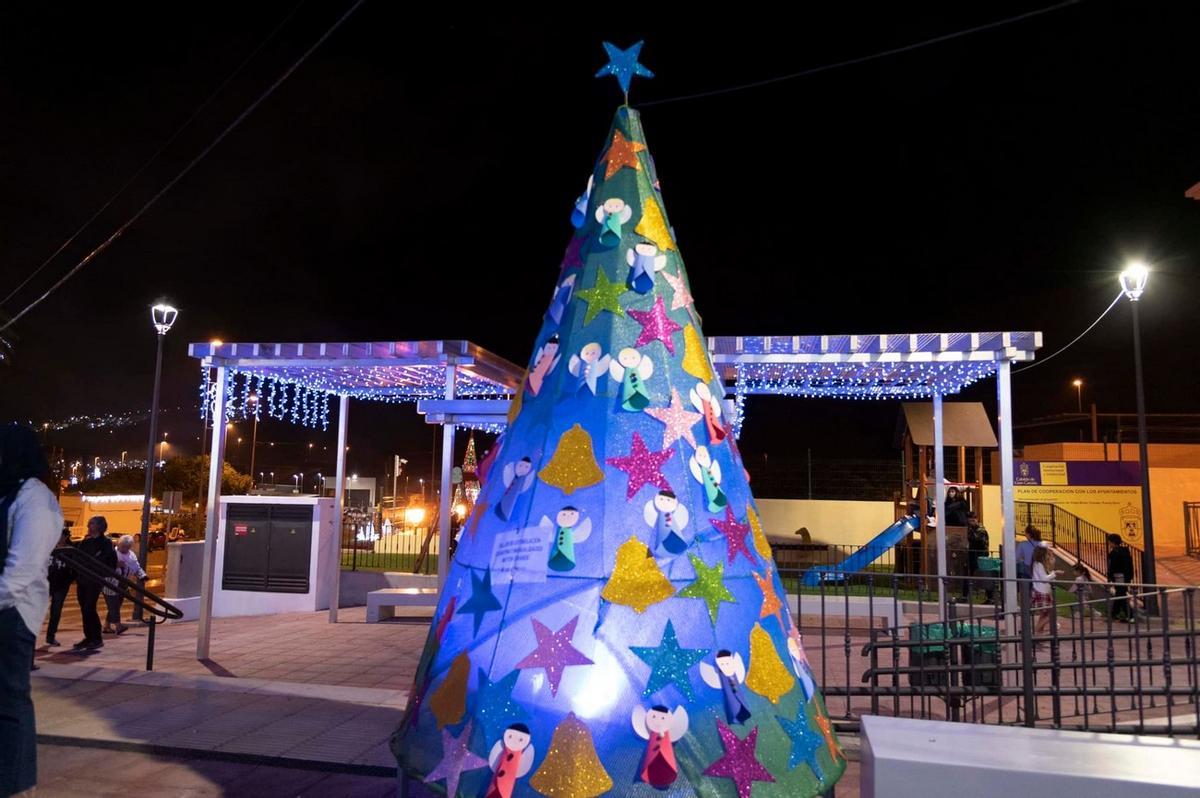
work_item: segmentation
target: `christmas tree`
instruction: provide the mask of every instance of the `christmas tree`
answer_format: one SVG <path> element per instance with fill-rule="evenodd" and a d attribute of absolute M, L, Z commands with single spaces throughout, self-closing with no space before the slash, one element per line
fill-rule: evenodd
<path fill-rule="evenodd" d="M 472 520 L 456 551 L 394 748 L 403 772 L 437 789 L 464 796 L 714 795 L 762 798 L 812 796 L 828 790 L 846 766 L 816 688 L 761 525 L 723 404 L 724 388 L 711 363 L 639 115 L 626 104 L 618 108 L 599 160 L 571 216 L 576 230 L 567 249 L 521 390 Z M 630 77 L 651 75 L 638 61 L 640 44 L 624 51 L 605 44 L 611 61 L 600 73 L 615 75 L 627 97 Z"/>
<path fill-rule="evenodd" d="M 462 478 L 456 485 L 452 500 L 452 507 L 456 513 L 464 517 L 471 512 L 480 492 L 480 485 L 477 473 L 478 468 L 474 436 L 473 431 L 469 437 L 461 469 Z"/>

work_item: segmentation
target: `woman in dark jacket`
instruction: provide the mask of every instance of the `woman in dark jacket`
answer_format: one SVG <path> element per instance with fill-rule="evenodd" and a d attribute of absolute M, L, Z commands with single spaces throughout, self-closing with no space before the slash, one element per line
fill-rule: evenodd
<path fill-rule="evenodd" d="M 945 512 L 946 518 L 945 522 L 947 526 L 967 526 L 968 505 L 960 493 L 957 487 L 951 486 L 947 488 L 945 503 Z"/>

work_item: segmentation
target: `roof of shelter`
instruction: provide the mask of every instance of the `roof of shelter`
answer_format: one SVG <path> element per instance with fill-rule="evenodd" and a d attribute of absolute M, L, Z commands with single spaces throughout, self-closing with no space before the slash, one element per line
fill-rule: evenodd
<path fill-rule="evenodd" d="M 998 443 L 992 425 L 982 404 L 978 402 L 945 402 L 943 406 L 943 442 L 945 446 L 982 447 L 997 447 Z M 902 407 L 902 416 L 907 425 L 914 444 L 924 446 L 934 446 L 933 407 L 932 402 L 903 402 Z"/>
<path fill-rule="evenodd" d="M 211 366 L 226 366 L 237 372 L 304 387 L 311 390 L 363 399 L 393 400 L 444 397 L 447 367 L 454 365 L 456 374 L 456 397 L 498 397 L 510 395 L 520 386 L 524 370 L 515 364 L 471 342 L 458 340 L 441 341 L 288 343 L 234 343 L 212 342 L 189 344 L 189 354 Z"/>
<path fill-rule="evenodd" d="M 1032 360 L 1043 339 L 1040 332 L 982 332 L 967 333 L 777 336 L 718 336 L 708 338 L 709 350 L 722 378 L 742 395 L 761 394 L 862 399 L 919 398 L 957 393 L 973 382 L 992 375 L 1001 361 L 1018 362 Z"/>

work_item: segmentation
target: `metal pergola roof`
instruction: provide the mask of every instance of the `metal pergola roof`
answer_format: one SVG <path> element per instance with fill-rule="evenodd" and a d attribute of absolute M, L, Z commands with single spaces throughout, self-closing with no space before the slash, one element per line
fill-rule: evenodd
<path fill-rule="evenodd" d="M 445 340 L 439 341 L 287 343 L 191 343 L 188 353 L 209 366 L 225 366 L 238 373 L 334 395 L 345 395 L 353 398 L 397 401 L 445 397 L 448 369 L 453 367 L 455 374 L 454 396 L 464 398 L 505 397 L 515 392 L 521 383 L 523 368 L 469 341 Z"/>
<path fill-rule="evenodd" d="M 1042 343 L 1041 332 L 983 332 L 963 333 L 781 336 L 718 336 L 707 339 L 711 356 L 723 380 L 740 396 L 760 394 L 861 399 L 872 398 L 920 398 L 957 393 L 975 381 L 993 375 L 999 362 L 1030 361 Z"/>

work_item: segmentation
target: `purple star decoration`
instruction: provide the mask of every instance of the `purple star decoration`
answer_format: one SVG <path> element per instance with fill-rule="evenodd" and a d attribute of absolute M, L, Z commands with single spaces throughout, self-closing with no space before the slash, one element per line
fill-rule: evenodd
<path fill-rule="evenodd" d="M 726 538 L 728 563 L 732 564 L 740 551 L 754 565 L 754 560 L 747 545 L 746 538 L 751 530 L 750 525 L 741 523 L 735 518 L 731 509 L 727 506 L 725 512 L 725 520 L 712 519 L 711 524 Z"/>
<path fill-rule="evenodd" d="M 750 798 L 754 781 L 775 782 L 774 778 L 756 758 L 755 751 L 758 728 L 752 729 L 745 739 L 741 740 L 724 722 L 718 720 L 718 731 L 725 749 L 724 755 L 705 769 L 704 775 L 730 778 L 735 784 L 739 798 Z"/>
<path fill-rule="evenodd" d="M 552 632 L 549 628 L 536 619 L 531 619 L 537 640 L 537 646 L 533 652 L 516 664 L 517 669 L 544 668 L 551 688 L 552 696 L 556 696 L 560 685 L 564 670 L 567 666 L 593 664 L 592 660 L 573 647 L 571 642 L 579 619 L 578 614 L 556 632 Z"/>
<path fill-rule="evenodd" d="M 654 452 L 649 450 L 638 432 L 633 432 L 630 454 L 624 457 L 607 458 L 606 462 L 613 467 L 628 472 L 627 499 L 632 499 L 644 485 L 651 484 L 663 490 L 670 490 L 670 486 L 660 469 L 675 453 L 670 449 Z"/>
<path fill-rule="evenodd" d="M 661 341 L 670 353 L 674 354 L 673 334 L 684 328 L 669 318 L 661 296 L 658 296 L 652 308 L 648 311 L 628 310 L 628 314 L 642 325 L 642 330 L 634 346 L 639 347 L 656 340 Z"/>
<path fill-rule="evenodd" d="M 427 784 L 440 779 L 445 779 L 447 796 L 456 796 L 462 772 L 488 766 L 488 761 L 469 750 L 469 742 L 472 730 L 472 722 L 468 721 L 457 738 L 448 730 L 442 730 L 443 748 L 443 758 L 434 769 L 423 779 Z"/>

